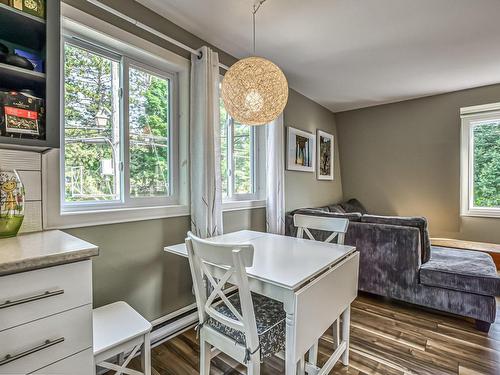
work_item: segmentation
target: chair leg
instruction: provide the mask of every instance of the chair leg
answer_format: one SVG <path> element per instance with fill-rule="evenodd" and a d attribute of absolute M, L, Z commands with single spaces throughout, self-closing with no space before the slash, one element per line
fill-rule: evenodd
<path fill-rule="evenodd" d="M 122 366 L 121 365 L 123 364 L 124 360 L 124 353 L 121 353 L 117 355 L 117 361 L 118 365 Z"/>
<path fill-rule="evenodd" d="M 332 327 L 333 341 L 333 348 L 335 351 L 340 344 L 340 318 L 337 318 Z"/>
<path fill-rule="evenodd" d="M 247 366 L 247 375 L 260 375 L 260 353 L 255 353 L 252 357 Z"/>
<path fill-rule="evenodd" d="M 203 335 L 204 334 L 200 334 L 200 375 L 209 375 L 210 373 L 211 351 L 210 344 L 205 341 Z"/>
<path fill-rule="evenodd" d="M 309 349 L 308 362 L 314 365 L 317 365 L 318 347 L 318 344 L 317 342 Z"/>
<path fill-rule="evenodd" d="M 141 362 L 142 368 L 144 375 L 151 375 L 151 349 L 150 334 L 148 331 L 148 333 L 144 335 L 144 343 L 142 348 L 141 357 Z"/>
<path fill-rule="evenodd" d="M 345 365 L 343 366 L 348 366 L 349 364 L 349 355 L 350 333 L 350 305 L 342 314 L 342 341 L 346 341 L 346 348 L 343 354 L 342 353 L 341 362 Z"/>
<path fill-rule="evenodd" d="M 297 375 L 305 375 L 305 361 L 304 356 L 302 356 L 299 361 L 297 365 Z M 310 360 L 309 361 L 311 364 Z M 316 348 L 317 350 L 317 347 Z"/>

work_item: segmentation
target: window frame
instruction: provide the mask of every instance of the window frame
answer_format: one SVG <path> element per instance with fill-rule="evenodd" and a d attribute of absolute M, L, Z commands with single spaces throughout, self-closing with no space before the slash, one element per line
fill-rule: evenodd
<path fill-rule="evenodd" d="M 160 206 L 176 204 L 179 200 L 179 181 L 178 140 L 178 99 L 178 85 L 177 74 L 163 70 L 157 68 L 143 63 L 126 56 L 124 56 L 124 61 L 123 65 L 124 71 L 123 76 L 128 75 L 130 71 L 130 67 L 135 67 L 143 71 L 159 77 L 169 80 L 169 128 L 168 132 L 169 162 L 169 195 L 165 197 L 130 197 L 130 150 L 129 133 L 130 129 L 129 112 L 129 100 L 123 100 L 124 110 L 123 109 L 124 121 L 123 127 L 124 135 L 124 143 L 123 147 L 124 157 L 124 161 L 128 157 L 128 162 L 123 162 L 124 190 L 126 193 L 124 197 L 126 207 Z M 123 98 L 129 98 L 129 78 L 124 82 L 123 89 Z"/>
<path fill-rule="evenodd" d="M 476 207 L 474 204 L 474 146 L 473 133 L 474 129 L 482 123 L 494 120 L 500 121 L 500 103 L 494 103 L 483 105 L 461 108 L 460 112 L 461 118 L 461 144 L 460 167 L 461 172 L 460 191 L 460 212 L 461 216 L 481 217 L 500 218 L 500 207 Z"/>
<path fill-rule="evenodd" d="M 62 95 L 63 111 L 61 138 L 60 186 L 61 212 L 103 211 L 124 208 L 149 207 L 174 205 L 178 203 L 178 152 L 176 139 L 178 125 L 177 116 L 178 86 L 176 73 L 171 72 L 153 65 L 149 62 L 145 63 L 137 60 L 115 50 L 110 46 L 101 43 L 97 44 L 89 42 L 80 37 L 64 35 L 63 40 L 63 68 L 65 63 L 64 56 L 64 47 L 68 44 L 103 56 L 119 63 L 119 106 L 120 110 L 119 117 L 120 159 L 119 163 L 120 167 L 120 196 L 117 200 L 78 202 L 66 202 L 65 191 L 65 119 L 64 115 L 65 101 L 65 83 L 64 68 L 62 74 L 62 84 L 63 90 Z M 169 195 L 165 197 L 130 197 L 130 161 L 129 132 L 130 128 L 129 115 L 129 74 L 131 66 L 164 79 L 169 79 L 169 134 L 168 138 L 169 152 Z"/>
<path fill-rule="evenodd" d="M 63 211 L 61 203 L 61 174 L 60 170 L 63 156 L 60 149 L 52 149 L 42 154 L 42 194 L 44 202 L 42 206 L 43 229 L 59 229 L 81 227 L 183 216 L 189 216 L 189 132 L 190 60 L 164 48 L 66 4 L 61 4 L 63 37 L 70 37 L 97 46 L 103 45 L 109 50 L 129 58 L 135 62 L 142 61 L 148 66 L 158 67 L 160 71 L 166 71 L 176 75 L 176 101 L 175 106 L 176 114 L 171 113 L 175 120 L 176 126 L 171 133 L 171 137 L 176 137 L 171 143 L 172 162 L 177 161 L 175 171 L 177 177 L 172 187 L 172 197 L 175 193 L 176 200 L 160 205 L 153 205 L 151 201 L 146 204 L 138 206 L 109 205 L 100 209 L 89 207 L 85 210 Z M 61 129 L 64 129 L 64 105 L 61 106 Z M 63 69 L 61 71 L 61 94 L 64 89 Z M 64 51 L 64 38 L 61 38 L 61 51 Z M 61 53 L 61 67 L 65 55 Z"/>
<path fill-rule="evenodd" d="M 235 183 L 234 172 L 235 166 L 234 155 L 235 133 L 234 126 L 235 128 L 235 121 L 228 113 L 228 128 L 227 132 L 228 136 L 228 153 L 227 157 L 228 161 L 228 167 L 227 174 L 229 191 L 227 197 L 223 197 L 225 201 L 236 201 L 253 200 L 257 199 L 258 193 L 258 185 L 255 173 L 256 165 L 258 162 L 258 154 L 256 145 L 257 129 L 253 128 L 250 128 L 250 135 L 251 149 L 250 162 L 251 186 L 252 192 L 248 193 L 235 193 Z"/>
<path fill-rule="evenodd" d="M 228 149 L 227 162 L 228 172 L 227 170 L 228 187 L 229 191 L 227 196 L 223 196 L 223 210 L 231 210 L 251 208 L 264 207 L 266 203 L 265 198 L 265 150 L 266 144 L 265 131 L 265 127 L 261 126 L 250 126 L 251 132 L 251 148 L 252 152 L 251 163 L 251 173 L 253 193 L 235 193 L 233 168 L 234 160 L 233 156 L 234 150 L 234 130 L 235 122 L 228 112 L 227 125 Z M 221 174 L 224 172 L 221 169 Z"/>

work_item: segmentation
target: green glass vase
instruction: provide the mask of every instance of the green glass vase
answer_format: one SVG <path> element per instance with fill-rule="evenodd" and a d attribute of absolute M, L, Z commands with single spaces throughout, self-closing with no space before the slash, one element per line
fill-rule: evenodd
<path fill-rule="evenodd" d="M 24 187 L 18 173 L 14 170 L 0 170 L 0 238 L 4 238 L 16 236 L 22 224 L 24 217 L 24 204 L 25 192 Z"/>

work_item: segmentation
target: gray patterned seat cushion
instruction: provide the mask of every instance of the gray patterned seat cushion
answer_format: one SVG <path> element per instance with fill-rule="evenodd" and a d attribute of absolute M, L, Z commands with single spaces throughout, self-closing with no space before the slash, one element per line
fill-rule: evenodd
<path fill-rule="evenodd" d="M 495 265 L 490 255 L 475 251 L 454 249 L 442 247 L 432 246 L 431 251 L 431 259 L 420 267 L 420 282 L 425 285 L 461 291 L 488 296 L 500 296 L 500 277 L 498 277 Z"/>
<path fill-rule="evenodd" d="M 261 351 L 261 361 L 265 358 L 273 355 L 285 348 L 285 319 L 286 315 L 282 303 L 255 293 L 252 293 L 257 329 Z M 245 336 L 242 332 L 233 329 L 219 322 L 212 318 L 209 318 L 206 323 L 207 324 L 224 335 L 228 336 L 240 344 L 246 347 Z M 226 316 L 235 319 L 234 315 L 224 303 L 220 303 L 214 307 L 217 311 Z M 236 293 L 227 298 L 241 314 L 239 294 Z M 248 348 L 254 351 L 255 348 Z"/>

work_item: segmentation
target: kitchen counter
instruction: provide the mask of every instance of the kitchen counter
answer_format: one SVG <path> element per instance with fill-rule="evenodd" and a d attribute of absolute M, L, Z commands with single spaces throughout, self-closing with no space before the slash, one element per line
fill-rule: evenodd
<path fill-rule="evenodd" d="M 90 258 L 99 254 L 98 247 L 90 243 L 58 230 L 52 230 L 32 233 L 21 234 L 16 237 L 0 239 L 0 276 L 15 273 L 57 265 L 74 262 Z"/>

